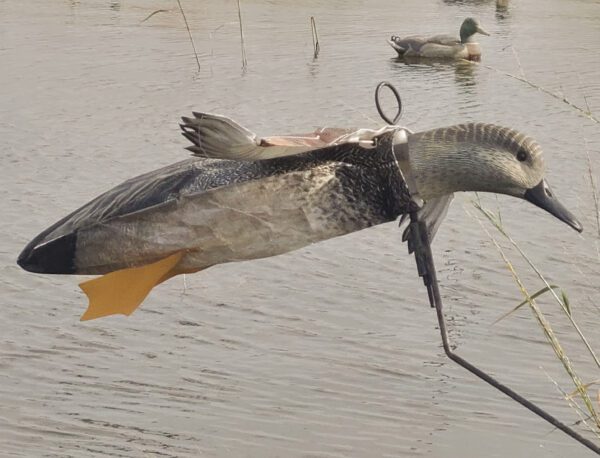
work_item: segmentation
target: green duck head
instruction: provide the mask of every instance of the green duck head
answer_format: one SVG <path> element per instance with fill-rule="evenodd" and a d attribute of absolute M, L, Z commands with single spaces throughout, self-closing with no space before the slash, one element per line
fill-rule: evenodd
<path fill-rule="evenodd" d="M 489 36 L 489 35 L 481 26 L 478 20 L 471 17 L 467 17 L 463 22 L 460 29 L 460 34 L 461 42 L 464 43 L 469 42 L 471 38 L 475 33 L 479 33 L 484 35 Z"/>

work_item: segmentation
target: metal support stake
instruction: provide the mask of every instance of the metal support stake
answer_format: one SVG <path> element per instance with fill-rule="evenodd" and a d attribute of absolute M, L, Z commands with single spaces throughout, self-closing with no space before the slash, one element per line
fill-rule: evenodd
<path fill-rule="evenodd" d="M 443 312 L 443 307 L 430 243 L 426 228 L 425 223 L 419 220 L 416 211 L 410 213 L 410 229 L 415 249 L 415 255 L 419 276 L 421 276 L 427 289 L 431 306 L 436 309 L 437 317 L 444 350 L 447 356 L 452 360 L 488 383 L 545 420 L 597 454 L 600 455 L 600 448 L 595 444 L 539 407 L 517 393 L 488 374 L 467 361 L 452 351 L 448 337 L 446 324 Z"/>

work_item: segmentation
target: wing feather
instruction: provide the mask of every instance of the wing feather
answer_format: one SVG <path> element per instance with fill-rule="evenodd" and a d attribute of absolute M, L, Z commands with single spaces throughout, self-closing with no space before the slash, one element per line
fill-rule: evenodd
<path fill-rule="evenodd" d="M 201 157 L 237 160 L 254 160 L 269 159 L 297 154 L 335 144 L 340 139 L 353 131 L 353 129 L 327 128 L 319 129 L 311 133 L 291 135 L 266 137 L 262 138 L 227 117 L 214 114 L 193 112 L 194 118 L 183 117 L 181 126 L 182 134 L 194 145 L 186 148 L 196 156 Z"/>
<path fill-rule="evenodd" d="M 429 239 L 432 243 L 439 227 L 446 215 L 450 204 L 454 196 L 452 194 L 428 200 L 418 212 L 418 217 L 425 222 Z M 409 253 L 414 252 L 414 244 L 412 241 L 412 236 L 409 225 L 403 232 L 402 241 L 407 241 Z M 408 219 L 403 216 L 401 224 Z"/>

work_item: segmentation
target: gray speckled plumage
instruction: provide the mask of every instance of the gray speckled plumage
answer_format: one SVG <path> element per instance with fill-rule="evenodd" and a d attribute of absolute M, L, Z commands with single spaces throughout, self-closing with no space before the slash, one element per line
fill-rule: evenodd
<path fill-rule="evenodd" d="M 356 144 L 337 145 L 297 155 L 266 160 L 242 161 L 196 158 L 181 162 L 129 180 L 95 199 L 41 234 L 30 243 L 31 247 L 76 233 L 74 274 L 101 274 L 122 268 L 148 264 L 183 248 L 188 251 L 179 267 L 182 271 L 199 270 L 218 263 L 270 256 L 395 219 L 406 210 L 409 199 L 392 153 L 391 140 L 393 132 L 380 136 L 377 149 L 365 149 Z"/>

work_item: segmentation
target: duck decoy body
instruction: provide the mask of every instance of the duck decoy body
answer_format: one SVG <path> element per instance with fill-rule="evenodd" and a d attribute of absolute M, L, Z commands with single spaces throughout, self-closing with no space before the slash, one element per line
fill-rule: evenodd
<path fill-rule="evenodd" d="M 450 35 L 438 35 L 430 37 L 410 36 L 403 38 L 396 36 L 392 36 L 388 42 L 396 51 L 400 57 L 417 57 L 441 59 L 465 59 L 476 60 L 480 58 L 481 52 L 478 44 L 473 41 L 473 36 L 477 33 L 485 35 L 489 35 L 481 26 L 477 19 L 469 17 L 464 20 L 460 29 L 460 38 Z"/>
<path fill-rule="evenodd" d="M 414 133 L 393 125 L 377 130 L 321 129 L 311 134 L 261 138 L 226 117 L 196 113 L 193 118 L 183 118 L 183 134 L 193 142 L 189 148 L 195 157 L 131 179 L 99 196 L 42 232 L 25 247 L 18 259 L 19 266 L 35 273 L 105 275 L 80 285 L 91 301 L 83 320 L 116 313 L 131 314 L 155 285 L 175 275 L 194 272 L 222 263 L 262 258 L 287 252 L 317 242 L 395 220 L 413 209 L 416 201 L 424 202 L 419 212 L 426 223 L 430 238 L 434 235 L 456 191 L 486 191 L 506 194 L 528 200 L 580 231 L 581 225 L 551 194 L 543 177 L 544 169 L 540 146 L 530 138 L 514 130 L 489 124 L 472 123 Z"/>

